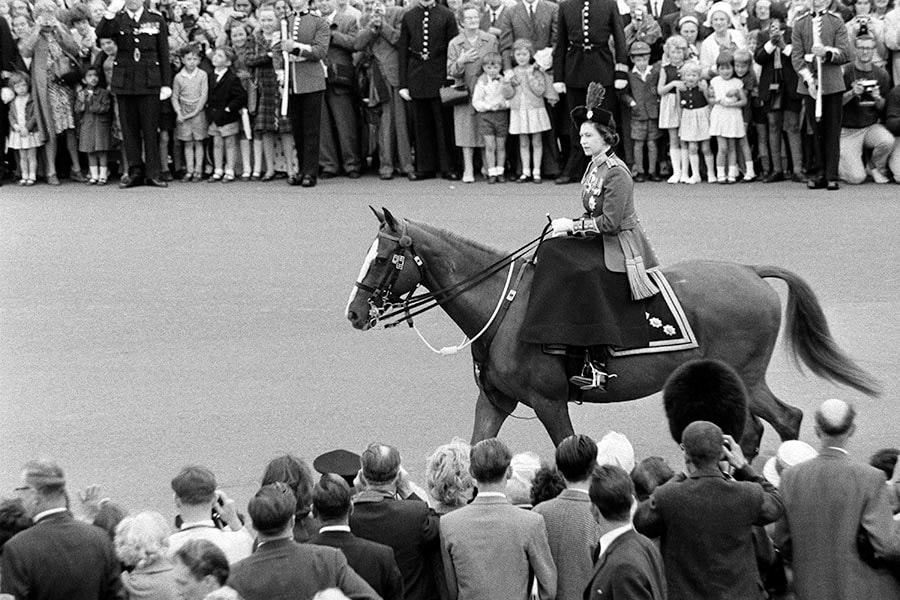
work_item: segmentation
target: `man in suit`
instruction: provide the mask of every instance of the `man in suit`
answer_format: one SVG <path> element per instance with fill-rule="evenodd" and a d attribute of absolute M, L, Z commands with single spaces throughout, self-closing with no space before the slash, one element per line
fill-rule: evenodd
<path fill-rule="evenodd" d="M 892 520 L 890 497 L 892 492 L 881 471 L 852 459 L 846 449 L 856 430 L 854 408 L 843 400 L 831 399 L 822 403 L 815 415 L 815 433 L 822 443 L 818 457 L 782 471 L 780 489 L 784 498 L 785 516 L 775 527 L 774 541 L 791 561 L 794 574 L 794 587 L 798 600 L 834 600 L 900 598 L 900 580 L 886 568 L 874 568 L 862 560 L 857 543 L 858 532 L 865 536 L 875 556 L 892 561 L 897 571 L 900 560 L 900 522 Z"/>
<path fill-rule="evenodd" d="M 573 435 L 563 440 L 555 451 L 556 465 L 566 482 L 566 489 L 557 497 L 534 506 L 533 512 L 544 516 L 550 550 L 557 569 L 556 600 L 581 600 L 593 570 L 593 560 L 601 537 L 598 525 L 592 514 L 588 490 L 591 474 L 596 465 L 598 451 L 597 444 L 587 435 Z"/>
<path fill-rule="evenodd" d="M 129 177 L 120 183 L 120 187 L 126 188 L 145 184 L 152 187 L 167 187 L 167 183 L 161 179 L 161 160 L 158 129 L 160 121 L 161 102 L 171 98 L 172 71 L 169 57 L 168 32 L 165 20 L 159 13 L 145 8 L 143 0 L 112 0 L 96 30 L 97 44 L 102 37 L 116 41 L 117 53 L 112 75 L 111 91 L 117 100 L 124 147 L 129 166 Z"/>
<path fill-rule="evenodd" d="M 68 511 L 68 498 L 63 470 L 52 461 L 33 461 L 26 464 L 22 475 L 23 483 L 17 490 L 34 525 L 30 528 L 17 534 L 4 545 L 0 570 L 0 593 L 8 594 L 17 599 L 52 600 L 113 600 L 119 596 L 119 568 L 110 539 L 102 529 L 75 520 Z"/>
<path fill-rule="evenodd" d="M 294 542 L 293 535 L 296 504 L 295 496 L 288 485 L 280 482 L 262 487 L 249 502 L 248 511 L 258 535 L 258 547 L 254 554 L 232 566 L 227 584 L 239 593 L 244 600 L 283 600 L 297 598 L 310 598 L 322 589 L 339 588 L 348 598 L 375 600 L 380 596 L 350 567 L 343 553 L 338 549 Z"/>
<path fill-rule="evenodd" d="M 613 465 L 602 465 L 596 469 L 590 479 L 589 492 L 593 511 L 597 519 L 601 533 L 598 557 L 583 597 L 592 600 L 666 600 L 666 589 L 662 558 L 655 544 L 634 530 L 631 521 L 631 509 L 634 502 L 634 487 L 630 476 L 623 468 Z"/>
<path fill-rule="evenodd" d="M 620 123 L 616 90 L 623 90 L 627 84 L 627 49 L 621 17 L 615 0 L 564 0 L 560 3 L 558 33 L 554 51 L 554 86 L 557 92 L 566 95 L 569 112 L 585 104 L 587 89 L 590 82 L 597 82 L 607 88 L 602 107 L 613 114 Z M 569 157 L 565 167 L 556 182 L 560 184 L 579 182 L 586 166 L 586 159 L 580 147 L 579 135 L 576 130 L 571 137 Z M 611 51 L 610 37 L 613 42 Z"/>
<path fill-rule="evenodd" d="M 403 578 L 405 600 L 430 600 L 438 595 L 432 564 L 439 551 L 439 532 L 438 517 L 413 491 L 401 470 L 400 454 L 395 447 L 373 443 L 362 453 L 360 477 L 366 488 L 353 499 L 353 510 L 349 521 L 352 532 L 359 537 L 391 547 Z"/>
<path fill-rule="evenodd" d="M 501 26 L 504 16 L 509 12 L 512 7 L 508 6 L 505 0 L 487 0 L 483 9 L 480 22 L 480 29 L 495 36 L 499 39 L 501 35 Z"/>
<path fill-rule="evenodd" d="M 399 45 L 399 95 L 411 108 L 417 170 L 407 176 L 413 181 L 432 177 L 437 170 L 447 180 L 458 180 L 459 176 L 453 169 L 451 155 L 451 137 L 443 121 L 443 109 L 440 99 L 440 89 L 447 78 L 447 53 L 449 42 L 459 33 L 455 15 L 446 7 L 436 4 L 435 0 L 419 0 L 402 17 Z"/>
<path fill-rule="evenodd" d="M 336 177 L 342 171 L 351 179 L 359 179 L 361 167 L 356 99 L 356 74 L 353 61 L 354 46 L 359 28 L 357 16 L 348 12 L 340 13 L 336 10 L 336 0 L 322 0 L 316 4 L 332 32 L 326 60 L 328 71 L 321 126 L 321 156 L 322 178 Z"/>
<path fill-rule="evenodd" d="M 551 600 L 556 597 L 557 573 L 549 546 L 543 517 L 536 513 L 520 509 L 512 505 L 506 495 L 506 484 L 512 473 L 510 466 L 512 455 L 507 446 L 496 437 L 478 442 L 470 452 L 470 470 L 477 483 L 478 494 L 471 504 L 444 515 L 440 521 L 442 558 L 450 600 L 467 600 L 497 598 L 528 598 L 530 575 L 534 573 L 540 598 Z"/>
<path fill-rule="evenodd" d="M 846 87 L 841 66 L 850 60 L 850 47 L 846 25 L 840 15 L 828 10 L 832 0 L 812 0 L 813 10 L 797 18 L 793 26 L 791 41 L 791 62 L 798 76 L 798 91 L 804 98 L 808 122 L 814 131 L 813 146 L 820 172 L 809 180 L 807 184 L 810 189 L 838 190 L 840 142 L 843 96 Z M 821 98 L 821 116 L 816 115 L 817 97 Z"/>
<path fill-rule="evenodd" d="M 290 60 L 286 75 L 289 79 L 288 109 L 299 165 L 299 174 L 289 179 L 288 183 L 295 186 L 312 187 L 316 185 L 319 167 L 321 114 L 326 86 L 322 63 L 327 54 L 331 37 L 329 26 L 325 19 L 309 12 L 309 0 L 292 0 L 293 13 L 288 22 L 288 38 L 281 43 L 281 50 L 288 52 Z"/>
<path fill-rule="evenodd" d="M 763 588 L 757 566 L 751 531 L 754 525 L 764 525 L 776 521 L 783 513 L 783 505 L 778 492 L 768 481 L 754 473 L 737 442 L 717 425 L 708 421 L 695 421 L 685 428 L 681 437 L 688 476 L 678 476 L 655 490 L 649 499 L 641 504 L 634 517 L 635 530 L 649 537 L 661 537 L 669 599 L 676 600 L 703 598 L 707 600 L 755 600 L 763 598 Z M 733 479 L 720 470 L 719 462 L 724 456 L 733 469 Z"/>
<path fill-rule="evenodd" d="M 322 524 L 318 534 L 311 539 L 309 543 L 337 548 L 343 552 L 351 567 L 385 600 L 403 600 L 403 580 L 395 560 L 393 551 L 390 547 L 357 537 L 350 531 L 349 518 L 352 508 L 350 487 L 340 475 L 327 474 L 322 476 L 313 491 L 313 512 Z"/>

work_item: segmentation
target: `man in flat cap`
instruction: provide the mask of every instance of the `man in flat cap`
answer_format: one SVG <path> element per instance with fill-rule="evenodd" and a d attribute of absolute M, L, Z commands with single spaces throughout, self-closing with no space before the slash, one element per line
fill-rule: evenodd
<path fill-rule="evenodd" d="M 23 484 L 17 489 L 35 525 L 15 536 L 3 546 L 0 591 L 17 599 L 54 600 L 115 600 L 119 589 L 119 569 L 112 545 L 105 531 L 92 525 L 76 521 L 68 510 L 68 501 L 63 470 L 54 462 L 44 460 L 27 463 L 22 474 Z"/>
<path fill-rule="evenodd" d="M 834 600 L 900 598 L 900 533 L 900 522 L 893 521 L 889 497 L 893 484 L 885 485 L 884 473 L 852 458 L 846 449 L 855 430 L 855 411 L 852 405 L 835 398 L 823 402 L 815 414 L 815 431 L 821 442 L 819 456 L 782 471 L 780 489 L 784 498 L 785 516 L 776 526 L 774 540 L 793 564 L 795 590 L 798 600 Z M 870 562 L 864 561 L 857 540 L 858 533 L 864 535 L 869 547 Z"/>

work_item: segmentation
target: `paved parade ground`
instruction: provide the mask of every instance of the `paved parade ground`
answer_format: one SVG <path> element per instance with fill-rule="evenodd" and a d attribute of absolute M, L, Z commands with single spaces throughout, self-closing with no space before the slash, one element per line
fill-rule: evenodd
<path fill-rule="evenodd" d="M 579 186 L 385 182 L 366 176 L 359 180 L 330 180 L 308 190 L 279 184 L 175 184 L 168 190 L 97 188 L 75 185 L 0 188 L 0 496 L 9 495 L 24 461 L 38 456 L 55 457 L 68 471 L 71 488 L 102 483 L 107 494 L 132 509 L 151 508 L 173 515 L 169 480 L 185 463 L 207 464 L 244 510 L 268 459 L 285 450 L 309 459 L 337 446 L 357 450 L 376 440 L 397 445 L 410 472 L 421 482 L 425 458 L 438 444 L 471 434 L 476 392 L 468 353 L 446 358 L 431 354 L 408 327 L 360 333 L 343 316 L 349 292 L 378 226 L 367 205 L 386 206 L 396 215 L 427 222 L 510 251 L 539 234 L 546 215 L 580 215 Z M 833 395 L 856 402 L 860 415 L 852 452 L 864 458 L 881 446 L 900 446 L 900 241 L 900 186 L 864 186 L 833 193 L 807 191 L 801 184 L 758 184 L 728 186 L 644 184 L 637 186 L 635 204 L 662 264 L 697 258 L 783 266 L 805 277 L 818 295 L 839 345 L 884 384 L 884 396 L 873 400 L 800 372 L 789 360 L 780 339 L 769 373 L 769 385 L 780 398 L 806 411 L 800 438 L 814 443 L 811 414 L 820 401 Z M 639 458 L 660 454 L 678 469 L 681 458 L 666 429 L 660 396 L 624 404 L 571 406 L 575 429 L 598 438 L 612 428 L 630 437 Z M 552 445 L 539 421 L 509 419 L 500 434 L 515 451 L 532 450 L 551 458 Z M 445 314 L 436 310 L 416 322 L 434 346 L 460 343 L 462 335 Z M 779 440 L 767 426 L 762 455 L 771 454 Z M 771 279 L 784 302 L 785 285 Z M 531 418 L 532 411 L 520 406 L 517 415 Z"/>

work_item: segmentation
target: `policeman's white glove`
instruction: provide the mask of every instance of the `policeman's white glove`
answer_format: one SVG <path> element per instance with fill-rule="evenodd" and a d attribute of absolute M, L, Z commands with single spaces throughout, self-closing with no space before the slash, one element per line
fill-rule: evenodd
<path fill-rule="evenodd" d="M 567 218 L 556 218 L 551 223 L 551 237 L 557 237 L 571 235 L 574 231 L 574 220 Z"/>
<path fill-rule="evenodd" d="M 411 95 L 408 88 L 403 88 L 398 91 L 401 98 L 406 101 L 411 101 Z"/>
<path fill-rule="evenodd" d="M 5 87 L 0 90 L 0 100 L 5 104 L 9 104 L 15 98 L 15 94 L 12 89 L 8 88 L 9 87 Z"/>
<path fill-rule="evenodd" d="M 125 0 L 110 0 L 106 10 L 107 14 L 116 14 L 122 10 L 125 6 Z"/>
<path fill-rule="evenodd" d="M 624 79 L 616 79 L 614 82 L 614 86 L 616 90 L 623 90 L 627 87 L 628 81 Z"/>
<path fill-rule="evenodd" d="M 566 84 L 561 82 L 555 82 L 554 84 L 553 82 L 553 87 L 557 94 L 565 94 L 566 92 Z"/>
<path fill-rule="evenodd" d="M 172 90 L 169 86 L 164 86 L 160 88 L 159 97 L 161 101 L 165 101 L 172 97 Z"/>

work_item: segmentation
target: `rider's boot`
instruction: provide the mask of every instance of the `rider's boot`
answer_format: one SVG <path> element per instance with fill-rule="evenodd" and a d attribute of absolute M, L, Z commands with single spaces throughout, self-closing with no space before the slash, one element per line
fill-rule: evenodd
<path fill-rule="evenodd" d="M 585 391 L 595 390 L 605 392 L 608 379 L 617 377 L 606 372 L 606 365 L 599 357 L 604 355 L 604 351 L 595 352 L 595 358 L 592 358 L 590 348 L 585 348 L 584 364 L 580 375 L 575 375 L 569 378 L 570 383 Z"/>

